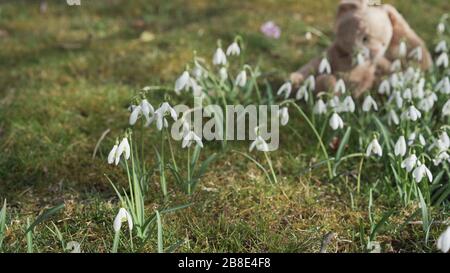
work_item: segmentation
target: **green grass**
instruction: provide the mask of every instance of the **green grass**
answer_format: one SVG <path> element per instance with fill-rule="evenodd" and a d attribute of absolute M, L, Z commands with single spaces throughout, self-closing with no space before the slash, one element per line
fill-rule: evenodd
<path fill-rule="evenodd" d="M 4 244 L 8 252 L 27 251 L 24 233 L 27 217 L 35 219 L 44 209 L 65 202 L 66 209 L 52 219 L 63 233 L 65 241 L 75 240 L 81 242 L 83 251 L 107 252 L 112 246 L 112 221 L 118 209 L 116 195 L 103 174 L 107 174 L 126 186 L 126 176 L 117 169 L 107 166 L 105 158 L 116 136 L 127 126 L 127 106 L 132 95 L 143 86 L 154 84 L 172 84 L 196 50 L 200 56 L 211 57 L 218 38 L 229 43 L 237 33 L 244 37 L 248 62 L 260 65 L 275 86 L 308 59 L 324 50 L 327 40 L 316 38 L 308 42 L 304 38 L 307 27 L 313 26 L 331 37 L 336 0 L 308 1 L 289 0 L 229 1 L 160 1 L 82 1 L 80 8 L 50 1 L 46 14 L 40 14 L 37 1 L 7 1 L 0 5 L 0 29 L 6 33 L 0 40 L 0 201 L 8 200 L 8 223 Z M 165 246 L 186 239 L 175 251 L 198 252 L 317 252 L 325 233 L 332 232 L 338 234 L 327 249 L 331 252 L 364 251 L 364 244 L 360 238 L 361 230 L 369 231 L 367 209 L 369 187 L 374 183 L 372 173 L 362 174 L 362 194 L 356 194 L 356 181 L 350 176 L 346 179 L 328 182 L 323 168 L 301 176 L 301 170 L 308 166 L 316 151 L 312 135 L 305 127 L 301 140 L 285 127 L 281 141 L 282 149 L 271 155 L 282 184 L 273 188 L 254 165 L 236 154 L 225 153 L 211 167 L 191 201 L 172 191 L 172 203 L 194 202 L 190 208 L 163 217 Z M 433 225 L 431 240 L 425 245 L 421 225 L 403 224 L 418 207 L 401 208 L 392 197 L 375 194 L 375 218 L 379 220 L 388 209 L 395 208 L 395 212 L 377 238 L 385 251 L 434 251 L 433 241 L 441 228 Z M 430 45 L 434 42 L 435 27 L 443 11 L 450 9 L 448 1 L 399 1 L 384 1 L 394 3 Z M 58 239 L 46 228 L 52 226 L 47 222 L 34 229 L 35 251 L 58 252 L 63 251 Z M 259 27 L 265 20 L 275 20 L 283 30 L 281 40 L 268 40 L 259 33 Z M 154 190 L 147 205 L 149 211 L 154 209 L 162 202 L 157 177 L 151 186 Z M 102 134 L 108 128 L 111 132 L 102 143 L 96 157 L 92 157 L 95 145 Z M 150 31 L 156 38 L 150 42 L 141 42 L 139 37 L 143 31 Z M 358 171 L 358 161 L 347 164 L 347 168 L 354 174 Z M 154 251 L 156 247 L 156 239 L 139 251 Z M 233 149 L 245 151 L 248 143 L 233 143 Z M 435 211 L 435 217 L 446 219 L 448 211 Z M 300 128 L 304 125 L 298 115 L 292 126 Z M 207 151 L 219 149 L 212 144 Z M 217 190 L 207 192 L 202 186 Z"/>

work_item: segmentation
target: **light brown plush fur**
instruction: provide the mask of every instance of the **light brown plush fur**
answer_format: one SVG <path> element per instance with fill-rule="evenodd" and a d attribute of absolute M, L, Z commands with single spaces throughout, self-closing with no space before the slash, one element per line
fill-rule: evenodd
<path fill-rule="evenodd" d="M 336 39 L 324 54 L 331 63 L 332 75 L 320 75 L 317 79 L 316 91 L 324 91 L 332 89 L 338 78 L 343 78 L 348 87 L 352 89 L 356 97 L 360 96 L 363 92 L 371 89 L 378 78 L 389 73 L 392 62 L 399 58 L 399 46 L 402 41 L 406 42 L 408 54 L 417 47 L 421 47 L 423 55 L 420 65 L 422 69 L 427 70 L 432 64 L 431 57 L 422 39 L 414 32 L 400 13 L 392 5 L 369 6 L 367 0 L 343 0 L 339 3 L 335 26 Z M 299 86 L 309 75 L 317 75 L 320 62 L 324 55 L 312 60 L 297 71 L 291 74 L 291 80 L 295 86 Z M 368 56 L 363 64 L 355 65 L 356 52 L 364 48 L 368 49 Z"/>

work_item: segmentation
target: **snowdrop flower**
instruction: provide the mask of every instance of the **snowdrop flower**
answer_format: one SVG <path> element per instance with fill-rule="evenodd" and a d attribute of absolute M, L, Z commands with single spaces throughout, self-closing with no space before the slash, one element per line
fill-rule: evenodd
<path fill-rule="evenodd" d="M 402 108 L 403 104 L 403 99 L 400 93 L 400 92 L 397 91 L 393 94 L 397 108 Z"/>
<path fill-rule="evenodd" d="M 362 108 L 364 112 L 368 112 L 371 111 L 372 107 L 375 111 L 378 111 L 378 107 L 376 103 L 373 98 L 369 95 L 365 98 Z"/>
<path fill-rule="evenodd" d="M 287 125 L 287 124 L 289 120 L 289 115 L 288 108 L 286 107 L 284 107 L 279 110 L 278 115 L 279 116 L 281 121 L 281 125 L 283 126 Z"/>
<path fill-rule="evenodd" d="M 438 99 L 435 93 L 430 93 L 430 94 L 419 102 L 419 109 L 423 110 L 425 112 L 429 112 L 434 106 L 434 104 L 437 100 Z"/>
<path fill-rule="evenodd" d="M 422 134 L 419 134 L 419 143 L 423 146 L 427 145 L 426 144 L 425 138 L 424 138 Z"/>
<path fill-rule="evenodd" d="M 116 143 L 111 150 L 108 156 L 107 160 L 108 164 L 113 164 L 115 162 L 117 149 L 118 148 L 118 144 L 116 141 Z"/>
<path fill-rule="evenodd" d="M 296 95 L 296 99 L 299 100 L 304 99 L 306 103 L 308 101 L 309 95 L 306 85 L 301 86 L 298 90 Z"/>
<path fill-rule="evenodd" d="M 450 227 L 448 227 L 440 236 L 437 241 L 437 248 L 444 253 L 447 253 L 450 249 Z"/>
<path fill-rule="evenodd" d="M 116 143 L 113 147 L 108 156 L 108 164 L 113 164 L 118 165 L 120 158 L 123 153 L 125 153 L 125 159 L 128 160 L 130 156 L 130 148 L 128 140 L 125 136 L 119 145 L 116 141 Z"/>
<path fill-rule="evenodd" d="M 175 110 L 166 102 L 164 102 L 160 107 L 160 108 L 155 111 L 156 122 L 158 130 L 162 130 L 163 127 L 166 128 L 168 127 L 168 122 L 166 118 L 167 114 L 171 116 L 173 120 L 177 120 L 177 114 Z"/>
<path fill-rule="evenodd" d="M 254 140 L 250 146 L 249 150 L 250 152 L 256 147 L 257 150 L 260 151 L 267 152 L 269 151 L 269 147 L 267 143 L 265 141 L 261 136 L 257 136 L 255 140 Z"/>
<path fill-rule="evenodd" d="M 192 70 L 192 75 L 193 73 L 194 78 L 198 80 L 203 77 L 204 70 L 203 69 L 197 62 L 195 62 L 195 66 Z"/>
<path fill-rule="evenodd" d="M 228 79 L 228 73 L 226 67 L 221 67 L 223 68 L 220 68 L 219 72 L 219 76 L 222 82 L 223 81 L 224 81 Z"/>
<path fill-rule="evenodd" d="M 438 147 L 440 151 L 445 151 L 449 149 L 450 147 L 450 139 L 447 133 L 445 132 L 443 132 L 440 136 L 437 142 L 437 147 Z"/>
<path fill-rule="evenodd" d="M 238 75 L 236 78 L 235 83 L 236 86 L 245 87 L 247 80 L 247 75 L 245 70 L 242 70 Z"/>
<path fill-rule="evenodd" d="M 344 94 L 345 94 L 346 90 L 345 82 L 341 79 L 336 83 L 334 90 L 335 93 Z"/>
<path fill-rule="evenodd" d="M 184 71 L 178 79 L 176 80 L 175 85 L 175 91 L 178 95 L 179 94 L 181 90 L 186 89 L 190 86 L 189 85 L 190 76 L 188 72 L 189 71 Z"/>
<path fill-rule="evenodd" d="M 411 172 L 416 165 L 417 161 L 417 158 L 415 154 L 412 154 L 401 163 L 401 167 L 405 169 L 406 169 L 407 172 Z"/>
<path fill-rule="evenodd" d="M 425 175 L 426 175 L 430 183 L 431 182 L 433 181 L 433 176 L 429 169 L 423 164 L 422 164 L 419 160 L 418 165 L 413 172 L 412 177 L 413 175 L 413 177 L 417 183 L 421 182 Z"/>
<path fill-rule="evenodd" d="M 327 107 L 323 100 L 321 99 L 319 99 L 316 103 L 313 109 L 313 111 L 314 113 L 319 115 L 321 114 L 325 114 L 327 111 Z"/>
<path fill-rule="evenodd" d="M 438 58 L 436 61 L 436 66 L 440 67 L 447 68 L 449 64 L 449 58 L 446 52 L 443 52 Z"/>
<path fill-rule="evenodd" d="M 403 41 L 402 41 L 399 46 L 399 54 L 400 58 L 402 58 L 406 57 L 407 53 L 407 46 L 405 42 Z"/>
<path fill-rule="evenodd" d="M 443 34 L 445 31 L 445 24 L 441 22 L 441 23 L 438 24 L 437 29 L 438 34 Z"/>
<path fill-rule="evenodd" d="M 412 132 L 414 133 L 411 133 L 408 137 L 408 145 L 412 145 L 414 142 L 416 138 L 416 133 Z"/>
<path fill-rule="evenodd" d="M 338 96 L 334 96 L 329 100 L 328 105 L 329 107 L 335 111 L 340 112 L 340 108 L 341 104 Z"/>
<path fill-rule="evenodd" d="M 281 33 L 281 31 L 279 27 L 272 21 L 268 21 L 261 26 L 261 32 L 266 36 L 270 38 L 278 39 L 280 37 Z"/>
<path fill-rule="evenodd" d="M 417 47 L 413 50 L 410 52 L 409 57 L 413 59 L 414 59 L 419 62 L 422 61 L 423 57 L 423 51 L 421 47 L 419 46 Z"/>
<path fill-rule="evenodd" d="M 450 98 L 444 105 L 442 111 L 443 116 L 450 116 Z"/>
<path fill-rule="evenodd" d="M 436 86 L 436 90 L 441 92 L 443 94 L 450 94 L 450 81 L 449 77 L 444 77 Z"/>
<path fill-rule="evenodd" d="M 328 60 L 326 59 L 328 58 L 323 58 L 320 63 L 319 68 L 319 73 L 322 74 L 331 74 L 331 66 Z"/>
<path fill-rule="evenodd" d="M 68 250 L 70 250 L 70 253 L 81 253 L 81 247 L 80 243 L 79 243 L 75 241 L 71 241 L 67 243 L 66 248 Z"/>
<path fill-rule="evenodd" d="M 442 40 L 442 41 L 438 43 L 435 49 L 435 53 L 440 53 L 447 52 L 447 44 L 445 40 Z"/>
<path fill-rule="evenodd" d="M 380 94 L 384 94 L 389 95 L 390 93 L 390 84 L 388 80 L 383 80 L 381 84 L 379 85 L 378 92 Z"/>
<path fill-rule="evenodd" d="M 392 63 L 391 66 L 391 72 L 401 71 L 400 70 L 402 69 L 402 65 L 400 60 L 397 59 L 397 60 Z"/>
<path fill-rule="evenodd" d="M 388 118 L 388 123 L 391 127 L 392 124 L 398 125 L 399 123 L 399 118 L 397 114 L 394 110 L 390 110 Z"/>
<path fill-rule="evenodd" d="M 309 91 L 314 91 L 315 89 L 315 77 L 312 75 L 310 76 L 306 79 L 305 84 L 307 87 Z"/>
<path fill-rule="evenodd" d="M 203 88 L 199 85 L 197 83 L 193 78 L 191 78 L 189 84 L 190 87 L 192 88 L 193 96 L 198 97 L 202 95 L 203 93 Z"/>
<path fill-rule="evenodd" d="M 353 113 L 355 110 L 355 104 L 351 96 L 347 96 L 344 100 L 342 106 L 342 107 L 343 112 L 349 112 Z"/>
<path fill-rule="evenodd" d="M 405 100 L 409 100 L 409 102 L 412 98 L 412 92 L 410 88 L 407 88 L 403 93 L 403 97 Z"/>
<path fill-rule="evenodd" d="M 116 233 L 120 231 L 121 227 L 123 222 L 128 222 L 128 226 L 130 231 L 131 231 L 133 227 L 133 223 L 132 218 L 128 211 L 124 208 L 120 208 L 120 209 L 114 220 L 113 227 L 113 228 Z"/>
<path fill-rule="evenodd" d="M 370 144 L 368 146 L 366 152 L 366 157 L 368 157 L 372 155 L 373 154 L 378 155 L 380 158 L 382 155 L 382 148 L 379 143 L 377 139 L 375 137 Z"/>
<path fill-rule="evenodd" d="M 329 123 L 330 127 L 334 130 L 341 129 L 345 126 L 344 125 L 343 121 L 339 115 L 335 112 L 330 119 Z"/>
<path fill-rule="evenodd" d="M 234 42 L 227 48 L 226 55 L 231 56 L 233 55 L 236 56 L 240 55 L 240 48 L 237 42 Z"/>
<path fill-rule="evenodd" d="M 145 99 L 143 99 L 140 104 L 140 105 L 132 107 L 132 112 L 129 119 L 129 123 L 130 125 L 134 125 L 137 121 L 138 117 L 142 115 L 146 118 L 146 122 L 145 126 L 149 126 L 153 120 L 154 110 L 153 106 Z"/>
<path fill-rule="evenodd" d="M 196 142 L 199 147 L 203 148 L 203 144 L 202 141 L 198 135 L 193 131 L 189 131 L 183 138 L 182 144 L 182 148 L 190 147 L 193 142 Z"/>
<path fill-rule="evenodd" d="M 401 136 L 396 143 L 395 146 L 394 152 L 396 156 L 400 156 L 402 157 L 406 155 L 407 150 L 405 137 L 403 136 Z"/>
<path fill-rule="evenodd" d="M 286 82 L 280 87 L 277 93 L 278 96 L 284 96 L 285 99 L 288 99 L 291 93 L 292 89 L 292 84 L 290 82 Z"/>
<path fill-rule="evenodd" d="M 436 158 L 434 159 L 433 160 L 434 165 L 437 166 L 441 164 L 446 161 L 450 163 L 450 155 L 446 152 L 440 152 Z"/>
<path fill-rule="evenodd" d="M 413 105 L 406 110 L 406 111 L 402 113 L 402 119 L 407 120 L 416 121 L 421 118 L 422 115 L 420 111 Z"/>
<path fill-rule="evenodd" d="M 218 47 L 213 57 L 213 64 L 216 65 L 226 65 L 227 61 L 226 56 L 222 48 Z"/>
<path fill-rule="evenodd" d="M 305 33 L 305 39 L 309 41 L 310 40 L 312 39 L 312 33 L 308 31 L 308 32 Z"/>

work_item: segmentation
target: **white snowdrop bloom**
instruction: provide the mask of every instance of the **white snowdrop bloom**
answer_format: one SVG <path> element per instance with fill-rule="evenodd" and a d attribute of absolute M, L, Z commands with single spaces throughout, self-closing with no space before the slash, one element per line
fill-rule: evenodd
<path fill-rule="evenodd" d="M 407 53 L 407 46 L 405 42 L 403 41 L 402 41 L 399 46 L 399 53 L 398 51 L 400 58 L 402 58 L 406 57 Z"/>
<path fill-rule="evenodd" d="M 369 95 L 365 98 L 362 108 L 364 112 L 368 112 L 371 111 L 372 107 L 375 111 L 378 111 L 378 107 L 374 99 Z"/>
<path fill-rule="evenodd" d="M 178 79 L 176 80 L 175 85 L 175 92 L 178 94 L 183 90 L 188 88 L 189 86 L 190 75 L 189 75 L 188 71 L 184 71 Z"/>
<path fill-rule="evenodd" d="M 129 118 L 129 123 L 132 127 L 135 124 L 140 116 L 144 116 L 146 120 L 146 122 L 144 126 L 148 126 L 153 122 L 154 118 L 154 109 L 152 105 L 145 99 L 143 99 L 139 105 L 135 106 L 134 105 L 131 107 L 132 111 Z"/>
<path fill-rule="evenodd" d="M 395 146 L 394 152 L 396 156 L 400 156 L 402 157 L 406 155 L 407 149 L 406 141 L 404 136 L 401 136 L 396 143 Z"/>
<path fill-rule="evenodd" d="M 247 80 L 247 75 L 245 70 L 242 70 L 238 75 L 236 78 L 235 83 L 236 86 L 245 87 Z"/>
<path fill-rule="evenodd" d="M 341 94 L 345 94 L 346 90 L 345 82 L 341 79 L 339 79 L 334 88 L 334 92 L 337 93 Z"/>
<path fill-rule="evenodd" d="M 117 149 L 118 149 L 118 144 L 116 143 L 111 150 L 108 156 L 107 160 L 108 164 L 113 164 L 115 162 Z"/>
<path fill-rule="evenodd" d="M 408 136 L 408 145 L 412 145 L 414 142 L 416 138 L 416 133 L 414 132 L 412 133 Z"/>
<path fill-rule="evenodd" d="M 421 47 L 419 46 L 417 47 L 413 50 L 410 52 L 409 57 L 419 62 L 422 61 L 423 57 L 423 51 Z"/>
<path fill-rule="evenodd" d="M 305 84 L 307 87 L 309 91 L 314 91 L 315 89 L 316 84 L 315 81 L 315 77 L 312 75 L 310 76 L 306 79 Z"/>
<path fill-rule="evenodd" d="M 118 213 L 115 218 L 113 224 L 113 228 L 116 233 L 120 231 L 121 227 L 123 222 L 128 222 L 128 226 L 130 231 L 132 230 L 133 226 L 133 221 L 131 216 L 128 211 L 124 208 L 120 208 Z"/>
<path fill-rule="evenodd" d="M 223 81 L 224 81 L 228 79 L 228 72 L 226 68 L 227 67 L 223 67 L 221 68 L 220 68 L 219 72 L 219 76 L 222 82 Z"/>
<path fill-rule="evenodd" d="M 399 88 L 403 85 L 402 84 L 397 74 L 395 73 L 391 75 L 389 79 L 392 87 L 395 88 Z"/>
<path fill-rule="evenodd" d="M 437 146 L 439 149 L 439 151 L 445 151 L 449 149 L 450 147 L 450 139 L 447 133 L 446 132 L 442 132 L 438 140 L 437 141 Z"/>
<path fill-rule="evenodd" d="M 417 183 L 421 182 L 424 177 L 426 176 L 428 178 L 429 182 L 432 182 L 433 180 L 433 176 L 429 169 L 423 164 L 419 161 L 417 164 L 417 166 L 413 172 L 412 175 L 415 180 Z"/>
<path fill-rule="evenodd" d="M 231 56 L 233 55 L 236 56 L 240 55 L 240 48 L 237 42 L 234 42 L 228 46 L 226 53 L 226 55 Z"/>
<path fill-rule="evenodd" d="M 306 103 L 307 102 L 309 98 L 309 93 L 307 89 L 306 85 L 304 85 L 300 87 L 297 92 L 296 97 L 297 100 L 301 100 L 304 99 Z"/>
<path fill-rule="evenodd" d="M 426 83 L 424 78 L 421 78 L 418 83 L 414 86 L 413 91 L 413 97 L 416 98 L 420 98 L 420 99 L 424 97 L 425 93 L 425 83 Z"/>
<path fill-rule="evenodd" d="M 331 74 L 331 66 L 327 58 L 323 58 L 320 63 L 319 66 L 319 74 Z"/>
<path fill-rule="evenodd" d="M 442 111 L 443 116 L 450 116 L 450 98 L 444 105 Z"/>
<path fill-rule="evenodd" d="M 391 72 L 401 71 L 400 70 L 402 69 L 402 65 L 400 60 L 397 59 L 397 60 L 392 63 L 390 68 Z"/>
<path fill-rule="evenodd" d="M 183 138 L 182 144 L 182 148 L 190 147 L 192 143 L 196 142 L 196 144 L 202 148 L 203 148 L 203 144 L 201 138 L 193 131 L 189 131 Z"/>
<path fill-rule="evenodd" d="M 329 123 L 330 127 L 334 130 L 341 129 L 345 126 L 344 125 L 343 121 L 339 115 L 335 112 L 331 117 Z"/>
<path fill-rule="evenodd" d="M 347 96 L 344 100 L 342 104 L 343 112 L 349 112 L 353 113 L 355 110 L 355 105 L 354 101 L 351 96 Z"/>
<path fill-rule="evenodd" d="M 388 118 L 388 123 L 391 127 L 392 124 L 398 125 L 399 123 L 399 118 L 397 114 L 394 110 L 390 110 Z"/>
<path fill-rule="evenodd" d="M 412 98 L 412 92 L 410 88 L 406 88 L 408 89 L 404 90 L 403 94 L 403 98 L 406 100 L 410 101 Z"/>
<path fill-rule="evenodd" d="M 446 152 L 440 152 L 436 158 L 434 159 L 433 160 L 434 165 L 437 166 L 441 165 L 443 162 L 448 161 L 446 162 L 450 163 L 450 155 Z"/>
<path fill-rule="evenodd" d="M 403 107 L 403 99 L 400 92 L 398 91 L 397 91 L 393 93 L 393 97 L 395 100 L 396 105 L 399 109 Z"/>
<path fill-rule="evenodd" d="M 226 65 L 227 61 L 226 55 L 225 54 L 221 47 L 218 47 L 213 57 L 213 64 L 216 65 Z"/>
<path fill-rule="evenodd" d="M 440 22 L 437 26 L 437 30 L 438 34 L 443 34 L 445 32 L 445 28 L 446 28 L 444 23 Z"/>
<path fill-rule="evenodd" d="M 437 247 L 441 252 L 445 253 L 449 252 L 450 248 L 450 227 L 448 227 L 440 236 L 437 241 Z"/>
<path fill-rule="evenodd" d="M 383 80 L 379 86 L 378 91 L 379 94 L 384 94 L 389 95 L 390 93 L 390 82 L 387 80 Z"/>
<path fill-rule="evenodd" d="M 284 96 L 285 99 L 288 99 L 290 96 L 292 89 L 292 84 L 289 82 L 285 82 L 278 90 L 277 95 L 280 96 Z"/>
<path fill-rule="evenodd" d="M 426 144 L 425 138 L 424 138 L 422 134 L 419 134 L 419 143 L 423 146 L 427 145 Z"/>
<path fill-rule="evenodd" d="M 202 78 L 204 74 L 204 70 L 203 69 L 200 65 L 196 63 L 194 68 L 192 70 L 192 74 L 194 77 L 194 78 L 198 80 Z"/>
<path fill-rule="evenodd" d="M 327 111 L 327 106 L 322 99 L 319 99 L 315 104 L 314 109 L 313 107 L 313 112 L 316 114 L 325 114 Z"/>
<path fill-rule="evenodd" d="M 80 243 L 79 243 L 75 241 L 69 241 L 66 246 L 66 249 L 71 251 L 69 252 L 71 253 L 81 253 L 81 247 Z"/>
<path fill-rule="evenodd" d="M 449 64 L 449 58 L 446 52 L 444 52 L 437 58 L 436 62 L 436 66 L 440 67 L 447 68 Z"/>
<path fill-rule="evenodd" d="M 328 106 L 335 111 L 340 112 L 340 108 L 341 104 L 338 96 L 333 96 L 328 102 Z"/>
<path fill-rule="evenodd" d="M 435 93 L 431 93 L 426 97 L 424 98 L 420 101 L 418 106 L 420 110 L 422 110 L 425 112 L 429 112 L 434 106 L 434 104 L 437 100 L 438 99 Z"/>
<path fill-rule="evenodd" d="M 284 107 L 280 109 L 279 108 L 278 115 L 280 119 L 282 127 L 283 126 L 287 125 L 287 124 L 289 121 L 289 115 L 288 108 L 286 107 Z"/>
<path fill-rule="evenodd" d="M 373 154 L 378 155 L 380 158 L 382 155 L 382 148 L 377 139 L 375 137 L 370 144 L 368 146 L 366 152 L 366 157 L 368 157 L 372 155 Z"/>
<path fill-rule="evenodd" d="M 155 115 L 157 128 L 159 130 L 161 130 L 168 127 L 168 122 L 166 118 L 166 116 L 171 116 L 173 120 L 177 120 L 177 114 L 175 110 L 166 102 L 164 102 L 160 107 L 160 108 L 155 111 Z"/>
<path fill-rule="evenodd" d="M 255 140 L 251 143 L 249 150 L 250 152 L 256 147 L 257 150 L 260 151 L 267 152 L 269 151 L 269 147 L 265 140 L 260 136 L 257 136 Z"/>
<path fill-rule="evenodd" d="M 447 52 L 448 48 L 447 50 L 447 44 L 445 40 L 443 40 L 439 42 L 435 48 L 435 53 L 440 53 Z"/>
<path fill-rule="evenodd" d="M 401 167 L 405 169 L 406 169 L 407 172 L 411 172 L 413 170 L 417 163 L 417 158 L 415 154 L 412 154 L 404 160 L 401 164 Z"/>
<path fill-rule="evenodd" d="M 119 165 L 118 164 L 120 161 L 120 157 L 123 155 L 121 154 L 125 154 L 125 159 L 127 160 L 130 158 L 131 152 L 129 143 L 127 137 L 124 137 L 118 146 L 116 151 L 115 152 L 114 161 L 115 159 L 115 165 Z M 110 154 L 112 152 L 111 150 Z"/>
<path fill-rule="evenodd" d="M 436 90 L 441 92 L 443 94 L 450 94 L 450 81 L 449 77 L 445 77 L 440 81 L 439 82 L 436 86 Z"/>
<path fill-rule="evenodd" d="M 402 113 L 401 117 L 403 120 L 407 120 L 416 121 L 421 118 L 422 115 L 420 111 L 413 105 L 406 110 L 406 111 Z"/>

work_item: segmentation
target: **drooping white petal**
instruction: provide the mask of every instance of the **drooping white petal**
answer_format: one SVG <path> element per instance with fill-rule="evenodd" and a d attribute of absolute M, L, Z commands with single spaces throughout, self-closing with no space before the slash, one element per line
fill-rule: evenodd
<path fill-rule="evenodd" d="M 323 58 L 320 63 L 319 66 L 319 74 L 331 74 L 331 66 L 327 58 Z"/>
<path fill-rule="evenodd" d="M 296 95 L 296 99 L 299 100 L 304 99 L 306 103 L 307 102 L 309 98 L 309 93 L 307 89 L 306 85 L 301 86 L 298 90 Z"/>
<path fill-rule="evenodd" d="M 363 104 L 362 108 L 364 112 L 368 112 L 371 111 L 372 107 L 375 111 L 378 111 L 378 106 L 376 102 L 374 100 L 369 94 L 365 99 L 363 103 Z"/>
<path fill-rule="evenodd" d="M 407 53 L 407 46 L 405 42 L 403 41 L 402 41 L 399 46 L 399 56 L 402 58 L 406 57 Z"/>
<path fill-rule="evenodd" d="M 180 77 L 176 80 L 175 85 L 175 91 L 178 95 L 180 92 L 180 91 L 186 88 L 187 88 L 190 77 L 188 71 L 184 71 Z"/>
<path fill-rule="evenodd" d="M 121 228 L 123 222 L 128 222 L 128 226 L 130 231 L 131 231 L 133 227 L 133 223 L 131 215 L 128 212 L 125 208 L 120 208 L 118 213 L 115 218 L 113 224 L 113 228 L 115 232 L 119 232 Z"/>
<path fill-rule="evenodd" d="M 225 54 L 221 47 L 218 47 L 213 57 L 213 64 L 216 65 L 226 65 L 227 61 L 226 55 Z"/>
<path fill-rule="evenodd" d="M 403 161 L 402 160 L 401 167 L 405 169 L 406 169 L 407 172 L 411 172 L 416 165 L 417 161 L 417 158 L 415 154 L 413 154 L 411 155 Z"/>
<path fill-rule="evenodd" d="M 450 248 L 450 227 L 448 227 L 439 237 L 437 241 L 437 247 L 441 252 L 445 253 L 449 252 Z"/>
<path fill-rule="evenodd" d="M 238 75 L 236 78 L 235 83 L 236 86 L 245 87 L 247 80 L 247 75 L 245 70 L 242 70 Z"/>
<path fill-rule="evenodd" d="M 141 106 L 137 106 L 133 107 L 133 110 L 130 115 L 129 119 L 129 123 L 131 126 L 135 124 L 141 112 Z"/>
<path fill-rule="evenodd" d="M 378 93 L 380 94 L 384 94 L 389 95 L 390 93 L 390 82 L 387 80 L 383 80 L 378 89 Z"/>
<path fill-rule="evenodd" d="M 278 96 L 284 96 L 285 99 L 288 99 L 290 96 L 292 89 L 292 84 L 290 82 L 286 82 L 280 87 L 277 93 Z"/>
<path fill-rule="evenodd" d="M 314 113 L 319 115 L 321 114 L 325 114 L 327 111 L 327 106 L 322 99 L 319 99 L 316 103 L 313 109 L 313 111 Z"/>
<path fill-rule="evenodd" d="M 447 53 L 445 52 L 444 52 L 437 58 L 436 62 L 436 66 L 440 67 L 447 68 L 449 64 L 449 58 Z"/>
<path fill-rule="evenodd" d="M 279 110 L 279 118 L 280 116 L 281 125 L 283 126 L 287 125 L 287 124 L 289 121 L 289 115 L 288 108 L 286 107 L 284 107 Z"/>
<path fill-rule="evenodd" d="M 237 42 L 234 42 L 228 46 L 226 53 L 226 55 L 230 56 L 233 55 L 237 56 L 240 55 L 240 48 Z"/>
<path fill-rule="evenodd" d="M 267 152 L 269 151 L 269 147 L 267 143 L 265 141 L 261 136 L 257 136 L 250 146 L 250 152 L 256 147 L 257 150 L 260 151 Z"/>
<path fill-rule="evenodd" d="M 345 126 L 344 125 L 342 118 L 335 112 L 330 119 L 329 123 L 330 127 L 334 130 L 341 129 Z"/>
<path fill-rule="evenodd" d="M 444 40 L 443 40 L 439 42 L 435 48 L 435 53 L 440 53 L 447 52 L 447 42 Z"/>
<path fill-rule="evenodd" d="M 396 156 L 401 156 L 401 157 L 405 156 L 405 155 L 407 151 L 406 141 L 404 136 L 401 136 L 396 143 L 395 146 L 394 152 Z"/>
<path fill-rule="evenodd" d="M 110 152 L 108 156 L 108 164 L 113 164 L 115 160 L 115 156 L 118 148 L 118 146 L 119 145 L 115 144 Z"/>
<path fill-rule="evenodd" d="M 336 83 L 334 90 L 335 93 L 344 94 L 345 94 L 346 90 L 345 82 L 341 79 Z"/>

